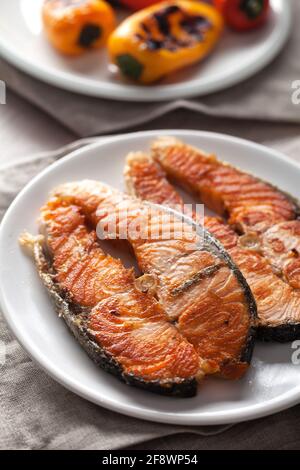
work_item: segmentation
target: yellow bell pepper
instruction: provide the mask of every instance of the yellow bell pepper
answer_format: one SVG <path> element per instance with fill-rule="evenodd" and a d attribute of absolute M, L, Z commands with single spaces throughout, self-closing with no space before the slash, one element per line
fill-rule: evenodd
<path fill-rule="evenodd" d="M 111 35 L 108 42 L 108 46 L 111 62 L 118 67 L 122 75 L 128 78 L 145 84 L 153 82 L 177 70 L 200 61 L 212 50 L 219 38 L 223 29 L 223 21 L 219 12 L 213 7 L 205 3 L 188 0 L 177 0 L 159 3 L 140 11 L 125 19 Z"/>
<path fill-rule="evenodd" d="M 115 13 L 111 6 L 103 0 L 44 0 L 42 12 L 43 22 L 46 34 L 50 42 L 56 49 L 65 54 L 72 55 L 78 55 L 88 50 L 102 47 L 107 41 L 109 35 L 114 29 L 116 24 Z"/>

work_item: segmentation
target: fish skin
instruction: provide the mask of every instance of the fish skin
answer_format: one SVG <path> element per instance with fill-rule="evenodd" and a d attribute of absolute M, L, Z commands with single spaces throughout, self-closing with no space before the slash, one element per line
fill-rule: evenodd
<path fill-rule="evenodd" d="M 74 335 L 92 359 L 105 370 L 112 373 L 125 382 L 158 393 L 181 397 L 195 396 L 197 389 L 196 375 L 199 375 L 199 359 L 193 347 L 168 320 L 165 313 L 159 304 L 152 296 L 137 289 L 133 270 L 128 270 L 117 260 L 104 253 L 97 242 L 95 231 L 88 230 L 85 220 L 78 207 L 63 203 L 57 199 L 52 199 L 41 211 L 41 223 L 44 236 L 33 237 L 27 236 L 21 237 L 21 244 L 29 249 L 35 260 L 38 272 L 55 305 L 56 311 L 62 316 Z M 82 273 L 89 271 L 88 284 Z"/>
<path fill-rule="evenodd" d="M 278 261 L 272 265 L 272 253 L 267 242 L 269 238 L 277 233 L 283 227 L 289 232 L 292 239 L 288 252 L 291 248 L 298 250 L 298 245 L 295 235 L 299 229 L 299 220 L 283 222 L 275 226 L 259 235 L 251 231 L 241 237 L 229 226 L 216 217 L 206 217 L 204 221 L 205 227 L 222 243 L 241 270 L 248 282 L 257 302 L 258 310 L 257 335 L 262 340 L 274 340 L 282 342 L 291 341 L 300 337 L 300 293 L 293 289 L 298 281 L 298 258 L 290 260 L 284 248 L 281 263 L 282 273 L 278 273 Z M 155 152 L 156 160 L 149 156 L 131 154 L 128 158 L 125 178 L 130 191 L 154 202 L 156 201 L 156 194 L 151 188 L 159 187 L 161 191 L 159 198 L 160 203 L 175 201 L 179 208 L 184 202 L 172 185 L 167 180 L 168 166 L 166 172 L 159 162 L 163 158 L 158 155 L 159 147 L 163 141 L 163 148 L 171 142 L 171 145 L 178 145 L 178 140 L 171 138 L 158 141 L 155 145 Z M 191 189 L 185 178 L 180 176 L 179 170 L 176 181 L 191 192 Z M 270 294 L 269 286 L 273 286 L 281 294 L 280 298 Z M 270 313 L 273 309 L 278 315 L 277 324 L 271 320 Z M 263 279 L 269 288 L 264 289 Z M 174 176 L 173 171 L 169 170 L 170 176 Z M 146 186 L 141 180 L 146 179 Z M 180 148 L 185 144 L 180 144 Z M 293 199 L 288 197 L 289 201 Z"/>
<path fill-rule="evenodd" d="M 243 277 L 223 248 L 209 233 L 204 232 L 204 244 L 201 250 L 197 248 L 199 226 L 192 219 L 184 217 L 186 232 L 191 238 L 183 236 L 179 239 L 156 240 L 147 235 L 145 239 L 128 239 L 134 250 L 139 266 L 143 272 L 154 277 L 157 281 L 156 293 L 160 302 L 167 313 L 171 321 L 175 321 L 177 326 L 187 339 L 193 343 L 199 354 L 202 369 L 207 373 L 215 373 L 231 378 L 238 378 L 246 371 L 252 355 L 253 341 L 252 319 L 256 314 L 256 306 L 251 292 Z M 85 181 L 64 184 L 54 190 L 54 195 L 79 206 L 93 226 L 108 227 L 111 220 L 116 220 L 119 231 L 124 219 L 117 217 L 119 209 L 128 210 L 126 224 L 138 219 L 141 226 L 146 227 L 149 235 L 151 226 L 163 215 L 169 212 L 176 215 L 172 210 L 153 205 L 106 188 L 101 182 Z M 206 325 L 205 310 L 208 306 L 207 300 L 201 291 L 201 284 L 205 282 L 209 291 L 210 305 L 215 307 L 215 314 L 218 319 L 218 331 L 210 330 L 210 343 L 220 344 L 222 336 L 226 336 L 228 329 L 228 322 L 239 320 L 240 337 L 222 350 L 206 346 L 205 351 L 202 346 L 207 335 L 203 327 L 201 332 L 200 324 Z M 195 315 L 195 311 L 198 315 L 199 325 L 198 341 L 187 326 Z M 144 219 L 145 210 L 150 207 L 155 210 L 150 225 L 147 216 Z M 231 286 L 230 293 L 221 288 L 224 277 Z"/>

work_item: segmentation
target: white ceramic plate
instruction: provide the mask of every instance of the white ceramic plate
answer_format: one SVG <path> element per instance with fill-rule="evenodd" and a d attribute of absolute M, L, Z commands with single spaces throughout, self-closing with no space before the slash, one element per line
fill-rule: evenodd
<path fill-rule="evenodd" d="M 271 0 L 272 10 L 270 20 L 265 28 L 245 34 L 238 34 L 226 31 L 216 51 L 204 62 L 169 78 L 156 85 L 146 87 L 127 84 L 111 74 L 108 68 L 106 51 L 88 53 L 86 56 L 78 58 L 66 58 L 55 52 L 48 43 L 42 31 L 41 16 L 41 5 L 43 0 L 1 0 L 0 13 L 0 53 L 6 59 L 21 69 L 39 79 L 65 89 L 93 96 L 115 99 L 137 101 L 157 101 L 203 95 L 223 89 L 235 84 L 251 76 L 268 64 L 278 53 L 287 39 L 291 26 L 291 7 L 290 0 Z"/>
<path fill-rule="evenodd" d="M 300 367 L 292 364 L 291 358 L 294 351 L 289 344 L 256 344 L 252 366 L 247 374 L 241 381 L 235 382 L 207 379 L 196 398 L 178 399 L 159 396 L 127 386 L 112 376 L 96 367 L 69 332 L 62 320 L 57 317 L 48 296 L 39 279 L 32 261 L 23 252 L 18 245 L 18 236 L 25 229 L 35 233 L 37 229 L 36 220 L 40 206 L 44 203 L 50 190 L 59 183 L 85 178 L 99 179 L 123 190 L 122 174 L 125 154 L 130 151 L 147 149 L 154 136 L 165 134 L 178 136 L 191 144 L 215 153 L 224 159 L 270 181 L 300 198 L 300 167 L 277 152 L 250 142 L 223 135 L 204 132 L 186 131 L 150 131 L 113 138 L 105 142 L 95 144 L 73 153 L 48 168 L 29 183 L 13 202 L 4 219 L 0 231 L 0 297 L 7 322 L 18 340 L 34 360 L 40 364 L 49 374 L 66 387 L 85 398 L 109 409 L 140 418 L 161 422 L 190 425 L 226 423 L 251 419 L 276 412 L 300 401 Z"/>

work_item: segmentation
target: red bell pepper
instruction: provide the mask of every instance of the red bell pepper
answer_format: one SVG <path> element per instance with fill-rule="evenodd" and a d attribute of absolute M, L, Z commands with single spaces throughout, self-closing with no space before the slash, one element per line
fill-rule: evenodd
<path fill-rule="evenodd" d="M 119 0 L 119 3 L 133 10 L 139 10 L 147 7 L 152 5 L 153 4 L 157 3 L 162 0 Z"/>
<path fill-rule="evenodd" d="M 247 31 L 258 27 L 264 24 L 267 18 L 270 8 L 270 4 L 269 0 L 214 0 L 214 4 L 222 14 L 227 25 L 233 29 L 239 31 Z"/>

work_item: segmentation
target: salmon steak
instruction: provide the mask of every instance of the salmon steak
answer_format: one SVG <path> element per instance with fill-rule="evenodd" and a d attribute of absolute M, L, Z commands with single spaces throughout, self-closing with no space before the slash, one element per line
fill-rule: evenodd
<path fill-rule="evenodd" d="M 213 374 L 232 379 L 241 377 L 247 370 L 251 359 L 253 347 L 253 326 L 256 320 L 256 305 L 249 287 L 244 278 L 224 249 L 212 235 L 198 226 L 192 219 L 177 212 L 116 191 L 100 182 L 88 180 L 61 185 L 53 191 L 53 196 L 66 203 L 77 206 L 86 219 L 88 226 L 96 230 L 98 237 L 105 240 L 125 240 L 134 254 L 143 275 L 136 280 L 139 290 L 155 297 L 166 314 L 170 323 L 197 351 L 199 368 L 197 377 Z"/>
<path fill-rule="evenodd" d="M 162 307 L 152 295 L 139 289 L 133 270 L 125 268 L 119 260 L 103 252 L 97 240 L 96 232 L 88 227 L 85 217 L 80 208 L 54 197 L 41 210 L 40 226 L 42 235 L 34 237 L 26 234 L 21 237 L 20 242 L 29 249 L 34 257 L 39 274 L 53 301 L 57 311 L 63 318 L 79 342 L 94 361 L 105 370 L 112 373 L 125 382 L 156 393 L 184 397 L 195 396 L 197 389 L 197 377 L 199 373 L 199 357 L 193 345 L 186 340 L 176 327 L 169 320 Z"/>
<path fill-rule="evenodd" d="M 151 155 L 158 162 L 170 177 L 198 197 L 202 203 L 219 215 L 224 216 L 232 227 L 241 234 L 252 232 L 259 234 L 278 223 L 296 219 L 300 212 L 298 203 L 290 196 L 274 187 L 274 186 L 217 159 L 215 155 L 209 155 L 172 137 L 162 137 L 153 142 Z"/>
<path fill-rule="evenodd" d="M 141 198 L 162 204 L 182 206 L 184 202 L 171 183 L 175 182 L 194 195 L 199 201 L 208 205 L 208 207 L 227 219 L 228 226 L 222 219 L 215 217 L 206 217 L 204 221 L 205 226 L 223 245 L 244 275 L 256 300 L 258 312 L 257 335 L 264 340 L 291 341 L 300 337 L 300 294 L 297 287 L 300 280 L 299 243 L 300 225 L 297 202 L 290 196 L 278 190 L 272 186 L 217 160 L 215 156 L 210 156 L 171 137 L 159 139 L 153 143 L 151 157 L 137 152 L 128 156 L 125 174 L 128 190 Z M 246 212 L 252 214 L 250 218 L 244 217 Z"/>

